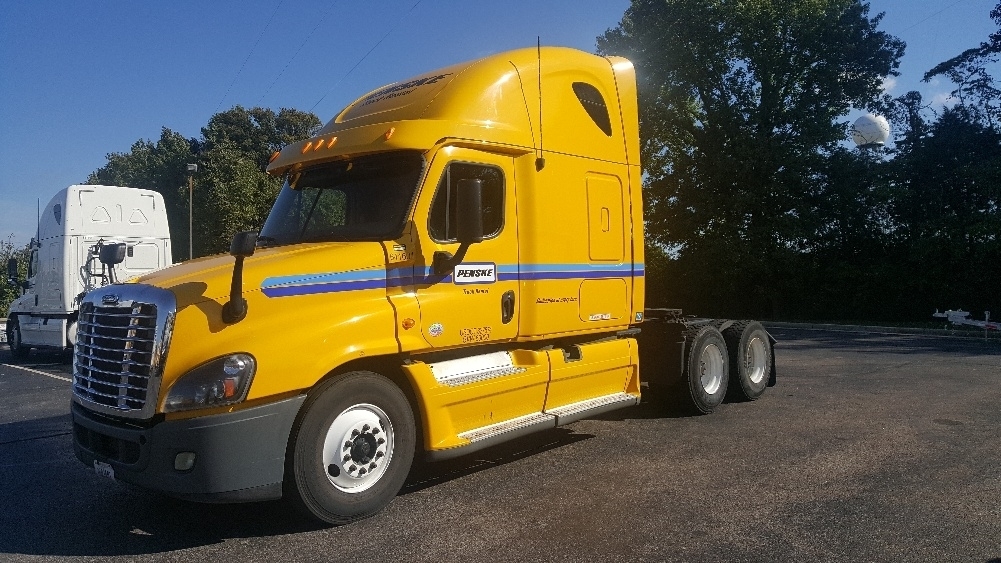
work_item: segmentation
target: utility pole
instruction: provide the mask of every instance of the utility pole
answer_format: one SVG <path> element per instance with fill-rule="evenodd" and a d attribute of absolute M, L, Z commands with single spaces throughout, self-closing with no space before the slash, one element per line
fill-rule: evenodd
<path fill-rule="evenodd" d="M 189 260 L 193 258 L 193 174 L 197 172 L 198 167 L 197 164 L 187 164 L 189 191 Z"/>

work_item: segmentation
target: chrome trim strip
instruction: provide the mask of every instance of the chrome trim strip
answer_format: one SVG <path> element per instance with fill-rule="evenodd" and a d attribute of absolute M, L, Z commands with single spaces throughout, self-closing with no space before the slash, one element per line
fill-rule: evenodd
<path fill-rule="evenodd" d="M 537 425 L 543 425 L 555 427 L 556 418 L 552 415 L 540 412 L 526 415 L 464 432 L 458 434 L 458 437 L 468 440 L 473 443 L 495 437 L 502 434 Z"/>
<path fill-rule="evenodd" d="M 489 379 L 522 373 L 526 371 L 526 368 L 514 367 L 504 367 L 494 369 L 471 373 L 461 376 L 440 380 L 440 382 L 451 387 L 455 387 Z"/>
<path fill-rule="evenodd" d="M 561 426 L 577 420 L 605 412 L 639 404 L 640 397 L 621 392 L 590 399 L 547 410 L 544 412 L 557 417 L 557 426 Z"/>

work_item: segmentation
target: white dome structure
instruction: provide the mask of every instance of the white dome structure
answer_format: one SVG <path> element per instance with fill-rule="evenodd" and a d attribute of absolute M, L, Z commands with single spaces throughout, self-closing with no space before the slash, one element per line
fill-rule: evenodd
<path fill-rule="evenodd" d="M 852 138 L 856 145 L 861 148 L 871 148 L 884 146 L 890 134 L 890 127 L 885 117 L 869 114 L 857 119 L 852 126 L 851 131 Z"/>

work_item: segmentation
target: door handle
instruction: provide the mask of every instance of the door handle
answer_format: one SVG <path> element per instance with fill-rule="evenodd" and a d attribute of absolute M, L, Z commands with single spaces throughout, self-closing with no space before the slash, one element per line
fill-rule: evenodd
<path fill-rule="evenodd" d="M 504 293 L 501 300 L 502 318 L 502 324 L 508 324 L 513 319 L 515 308 L 515 295 L 513 290 L 509 290 Z"/>

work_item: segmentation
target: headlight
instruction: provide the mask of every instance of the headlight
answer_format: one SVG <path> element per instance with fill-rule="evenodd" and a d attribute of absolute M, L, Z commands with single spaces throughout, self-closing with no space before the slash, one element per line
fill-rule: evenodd
<path fill-rule="evenodd" d="M 166 398 L 164 411 L 169 412 L 228 405 L 238 403 L 245 399 L 256 368 L 256 361 L 250 354 L 238 353 L 213 360 L 199 366 L 179 378 L 171 388 Z"/>

